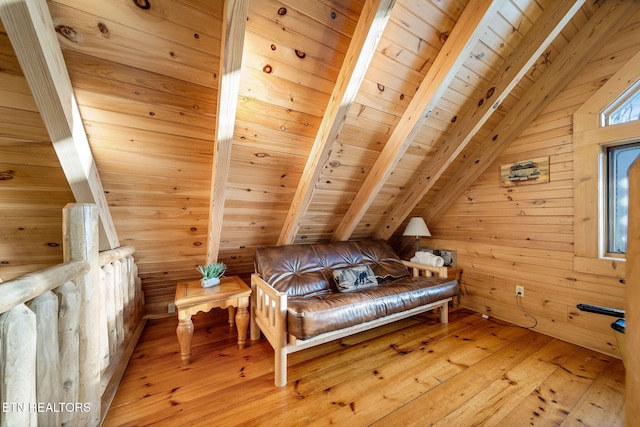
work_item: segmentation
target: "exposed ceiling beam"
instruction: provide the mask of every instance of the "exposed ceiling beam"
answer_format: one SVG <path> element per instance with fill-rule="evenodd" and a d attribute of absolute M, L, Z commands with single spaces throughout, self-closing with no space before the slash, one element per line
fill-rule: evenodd
<path fill-rule="evenodd" d="M 413 98 L 377 159 L 334 234 L 332 240 L 347 240 L 351 235 L 395 167 L 408 148 L 423 124 L 471 52 L 471 50 L 483 34 L 504 0 L 497 1 L 485 0 L 471 0 L 466 7 Z"/>
<path fill-rule="evenodd" d="M 446 191 L 440 192 L 433 200 L 430 207 L 421 214 L 429 224 L 433 224 L 466 190 L 498 157 L 509 145 L 554 98 L 570 80 L 574 78 L 590 60 L 609 40 L 638 9 L 640 2 L 623 0 L 612 0 L 604 3 L 562 51 L 531 87 L 505 116 L 492 132 L 490 137 L 482 143 L 447 182 Z"/>
<path fill-rule="evenodd" d="M 248 12 L 248 0 L 226 0 L 224 5 L 220 65 L 220 79 L 217 104 L 216 131 L 213 154 L 212 177 L 209 216 L 209 224 L 207 246 L 207 264 L 217 261 L 220 248 L 220 237 L 222 227 L 226 187 L 229 174 L 239 88 L 244 41 L 244 37 Z"/>
<path fill-rule="evenodd" d="M 96 204 L 100 220 L 99 228 L 100 250 L 114 249 L 120 245 L 97 169 L 74 95 L 71 83 L 49 11 L 45 0 L 0 0 L 0 16 L 32 93 L 76 202 Z"/>
<path fill-rule="evenodd" d="M 388 240 L 420 201 L 428 192 L 506 98 L 564 27 L 587 0 L 578 0 L 574 2 L 555 2 L 540 15 L 514 51 L 503 63 L 498 74 L 482 89 L 486 95 L 472 109 L 460 119 L 450 135 L 444 137 L 437 143 L 434 154 L 414 183 L 393 206 L 376 232 L 375 237 Z"/>
<path fill-rule="evenodd" d="M 324 165 L 328 160 L 332 146 L 343 126 L 349 109 L 352 105 L 376 50 L 377 45 L 388 22 L 395 0 L 368 0 L 364 6 L 328 104 L 308 158 L 278 240 L 278 245 L 289 244 L 293 243 L 303 218 L 308 208 Z"/>

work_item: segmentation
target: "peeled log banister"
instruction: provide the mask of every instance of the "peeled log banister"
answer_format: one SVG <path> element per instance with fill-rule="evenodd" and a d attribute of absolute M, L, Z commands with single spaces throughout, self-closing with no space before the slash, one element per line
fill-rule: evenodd
<path fill-rule="evenodd" d="M 64 255 L 67 262 L 0 284 L 0 397 L 3 402 L 17 402 L 24 406 L 18 409 L 0 412 L 0 425 L 34 425 L 45 426 L 78 425 L 95 426 L 100 425 L 113 398 L 127 363 L 144 325 L 142 317 L 142 293 L 133 256 L 134 248 L 127 246 L 98 253 L 96 207 L 88 204 L 70 204 L 63 210 L 63 225 Z M 84 410 L 36 411 L 24 404 L 62 405 L 75 408 L 75 403 L 82 403 Z"/>
<path fill-rule="evenodd" d="M 27 274 L 18 278 L 5 282 L 0 285 L 0 314 L 22 303 L 24 303 L 48 291 L 52 290 L 77 277 L 88 272 L 90 267 L 88 262 L 80 261 L 71 261 L 51 267 L 45 269 L 37 272 Z"/>
<path fill-rule="evenodd" d="M 21 303 L 0 315 L 0 379 L 0 395 L 3 402 L 27 403 L 36 401 L 35 371 L 36 367 L 36 316 L 27 306 Z M 2 410 L 0 414 L 0 426 L 26 426 L 37 425 L 37 414 L 29 411 L 8 411 Z"/>
<path fill-rule="evenodd" d="M 61 402 L 78 402 L 79 364 L 79 337 L 78 333 L 79 313 L 79 293 L 76 286 L 71 282 L 67 282 L 58 288 L 57 292 L 59 300 L 59 329 L 60 365 L 60 371 L 62 386 Z M 73 419 L 73 413 L 66 412 L 62 414 L 61 421 L 66 424 Z"/>
<path fill-rule="evenodd" d="M 47 291 L 33 300 L 30 307 L 36 316 L 36 392 L 37 402 L 61 402 L 63 388 L 60 373 L 60 356 L 58 310 L 59 303 L 58 298 L 53 292 Z M 60 411 L 44 411 L 37 413 L 38 425 L 47 426 L 56 426 L 62 424 Z"/>
<path fill-rule="evenodd" d="M 131 246 L 122 246 L 117 248 L 105 251 L 99 253 L 99 265 L 102 267 L 113 262 L 121 260 L 133 255 L 135 252 L 135 248 Z"/>

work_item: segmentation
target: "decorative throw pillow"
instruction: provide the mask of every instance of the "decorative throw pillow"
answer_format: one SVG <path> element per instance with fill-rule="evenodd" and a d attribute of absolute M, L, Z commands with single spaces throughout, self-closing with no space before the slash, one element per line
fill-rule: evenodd
<path fill-rule="evenodd" d="M 377 280 L 372 270 L 369 266 L 359 266 L 355 267 L 333 271 L 334 279 L 340 292 L 348 292 L 377 286 L 378 284 Z"/>

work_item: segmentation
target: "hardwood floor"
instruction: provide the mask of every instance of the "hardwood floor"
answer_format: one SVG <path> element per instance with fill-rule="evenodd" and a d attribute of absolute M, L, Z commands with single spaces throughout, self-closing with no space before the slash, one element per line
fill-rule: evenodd
<path fill-rule="evenodd" d="M 193 338 L 191 366 L 181 367 L 175 317 L 148 321 L 103 426 L 232 426 L 239 425 L 300 426 L 304 425 L 395 426 L 494 426 L 562 425 L 569 426 L 624 426 L 624 367 L 620 360 L 519 327 L 496 321 L 482 319 L 478 314 L 462 309 L 450 313 L 449 325 L 438 324 L 437 315 L 429 313 L 289 356 L 289 384 L 281 389 L 273 385 L 273 350 L 265 339 L 250 341 L 244 350 L 238 350 L 236 330 L 228 327 L 226 311 L 218 310 L 194 316 L 195 333 Z"/>

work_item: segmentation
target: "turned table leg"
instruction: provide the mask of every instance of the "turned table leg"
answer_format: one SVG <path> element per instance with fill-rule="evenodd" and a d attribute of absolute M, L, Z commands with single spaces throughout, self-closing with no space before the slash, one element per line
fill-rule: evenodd
<path fill-rule="evenodd" d="M 235 325 L 236 307 L 235 307 L 232 305 L 228 306 L 229 322 L 230 327 L 232 327 Z"/>
<path fill-rule="evenodd" d="M 176 331 L 181 350 L 181 359 L 183 365 L 187 365 L 190 363 L 191 353 L 191 343 L 194 329 L 193 324 L 190 317 L 185 319 L 179 319 L 178 325 Z"/>
<path fill-rule="evenodd" d="M 246 341 L 248 325 L 249 325 L 248 299 L 249 298 L 241 298 L 238 302 L 238 306 L 236 316 L 236 322 L 238 333 L 238 345 L 240 349 L 244 349 Z"/>

